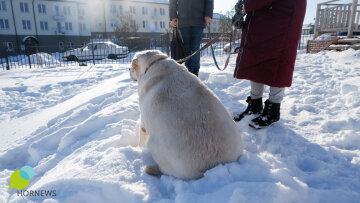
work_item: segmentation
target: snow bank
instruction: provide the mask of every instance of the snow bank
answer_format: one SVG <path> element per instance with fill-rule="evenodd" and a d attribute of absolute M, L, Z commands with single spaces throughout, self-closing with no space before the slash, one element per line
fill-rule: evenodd
<path fill-rule="evenodd" d="M 281 121 L 266 129 L 256 131 L 247 126 L 252 116 L 246 118 L 237 124 L 244 142 L 245 154 L 236 162 L 218 166 L 206 172 L 202 179 L 190 181 L 183 181 L 170 176 L 152 177 L 144 173 L 144 166 L 154 163 L 148 150 L 137 146 L 138 135 L 136 131 L 140 115 L 138 107 L 137 84 L 129 80 L 128 64 L 99 65 L 82 68 L 78 67 L 0 72 L 0 108 L 4 109 L 0 118 L 0 202 L 185 202 L 356 202 L 360 201 L 360 103 L 359 96 L 360 92 L 360 51 L 349 50 L 342 52 L 322 52 L 315 54 L 307 54 L 299 52 L 296 63 L 293 86 L 287 89 L 287 95 L 282 104 Z M 245 100 L 249 92 L 249 81 L 232 79 L 235 59 L 234 55 L 228 69 L 220 73 L 214 66 L 211 57 L 202 57 L 200 78 L 220 99 L 230 112 L 240 111 L 246 108 Z M 28 190 L 56 190 L 57 197 L 26 197 L 18 196 L 15 189 L 7 190 L 11 173 L 25 165 L 32 166 L 38 175 L 32 179 Z M 223 64 L 225 57 L 219 58 L 219 63 Z"/>
<path fill-rule="evenodd" d="M 334 36 L 330 35 L 332 34 L 327 33 L 325 34 L 323 34 L 315 38 L 315 41 L 331 41 L 336 39 L 338 37 Z"/>
<path fill-rule="evenodd" d="M 29 58 L 27 56 L 23 59 L 18 62 L 19 65 L 28 65 L 30 60 L 31 65 L 32 64 L 41 65 L 45 65 L 52 64 L 50 65 L 55 66 L 61 63 L 56 59 L 56 58 L 49 54 L 45 53 L 36 53 L 38 54 L 33 54 L 29 56 Z"/>

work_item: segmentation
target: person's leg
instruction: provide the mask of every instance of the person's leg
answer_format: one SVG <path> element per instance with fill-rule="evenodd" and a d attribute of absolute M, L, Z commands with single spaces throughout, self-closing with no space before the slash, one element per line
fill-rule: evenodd
<path fill-rule="evenodd" d="M 190 47 L 191 53 L 193 53 L 197 51 L 200 47 L 201 41 L 202 41 L 203 27 L 199 26 L 194 26 L 196 27 L 191 27 L 191 42 Z M 190 69 L 193 74 L 198 75 L 200 67 L 200 53 L 198 53 L 190 59 L 191 61 L 191 67 Z"/>
<path fill-rule="evenodd" d="M 281 103 L 283 99 L 285 91 L 285 88 L 274 87 L 270 87 L 269 100 L 272 103 Z"/>
<path fill-rule="evenodd" d="M 261 129 L 266 127 L 280 120 L 280 108 L 281 100 L 282 102 L 284 96 L 285 88 L 271 87 L 270 88 L 269 99 L 265 101 L 265 106 L 263 111 L 261 115 L 251 121 L 250 126 L 257 129 Z"/>
<path fill-rule="evenodd" d="M 259 83 L 251 81 L 251 90 L 250 95 L 252 100 L 258 99 L 263 97 L 264 85 L 264 84 Z"/>
<path fill-rule="evenodd" d="M 182 27 L 184 28 L 180 28 L 180 32 L 183 39 L 184 45 L 184 49 L 186 57 L 187 56 L 191 54 L 191 46 L 190 48 L 191 42 L 191 27 Z M 185 63 L 185 66 L 189 69 L 187 70 L 191 71 L 191 60 L 187 60 Z"/>
<path fill-rule="evenodd" d="M 235 116 L 234 115 L 234 120 L 237 122 L 243 119 L 245 116 L 253 114 L 259 114 L 261 113 L 263 109 L 262 98 L 264 88 L 264 84 L 258 83 L 251 81 L 250 80 L 251 85 L 251 89 L 250 96 L 247 97 L 246 101 L 248 104 L 247 109 L 243 112 L 242 113 Z"/>

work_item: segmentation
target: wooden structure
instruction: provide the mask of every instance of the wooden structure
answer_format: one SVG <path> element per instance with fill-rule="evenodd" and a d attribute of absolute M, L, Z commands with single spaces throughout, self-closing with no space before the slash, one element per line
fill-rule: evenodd
<path fill-rule="evenodd" d="M 320 34 L 324 33 L 343 32 L 347 32 L 348 37 L 352 37 L 353 32 L 360 32 L 360 11 L 359 7 L 358 0 L 352 0 L 352 3 L 344 4 L 339 3 L 340 0 L 334 0 L 318 4 L 317 9 L 316 19 L 314 28 L 315 36 L 316 38 Z"/>

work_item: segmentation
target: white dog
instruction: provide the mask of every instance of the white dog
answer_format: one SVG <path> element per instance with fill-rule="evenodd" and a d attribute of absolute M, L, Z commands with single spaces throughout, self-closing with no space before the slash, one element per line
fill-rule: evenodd
<path fill-rule="evenodd" d="M 236 125 L 232 118 L 220 101 L 211 90 L 206 87 L 199 79 L 190 73 L 184 66 L 177 63 L 159 51 L 155 50 L 150 50 L 137 53 L 134 57 L 130 74 L 132 80 L 138 81 L 138 86 L 139 102 L 141 117 L 140 143 L 141 147 L 147 143 L 149 149 L 158 166 L 147 166 L 146 173 L 153 175 L 159 175 L 162 173 L 185 179 L 194 179 L 201 178 L 206 170 L 223 163 L 236 161 L 242 154 L 243 150 L 242 141 Z"/>

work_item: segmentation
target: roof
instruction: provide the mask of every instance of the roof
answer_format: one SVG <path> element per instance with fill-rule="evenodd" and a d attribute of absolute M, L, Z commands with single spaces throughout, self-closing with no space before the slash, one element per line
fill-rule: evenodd
<path fill-rule="evenodd" d="M 303 30 L 310 29 L 311 29 L 313 25 L 311 23 L 309 24 L 304 24 L 302 27 Z"/>
<path fill-rule="evenodd" d="M 224 15 L 219 13 L 213 13 L 213 19 L 215 19 L 228 18 Z"/>

